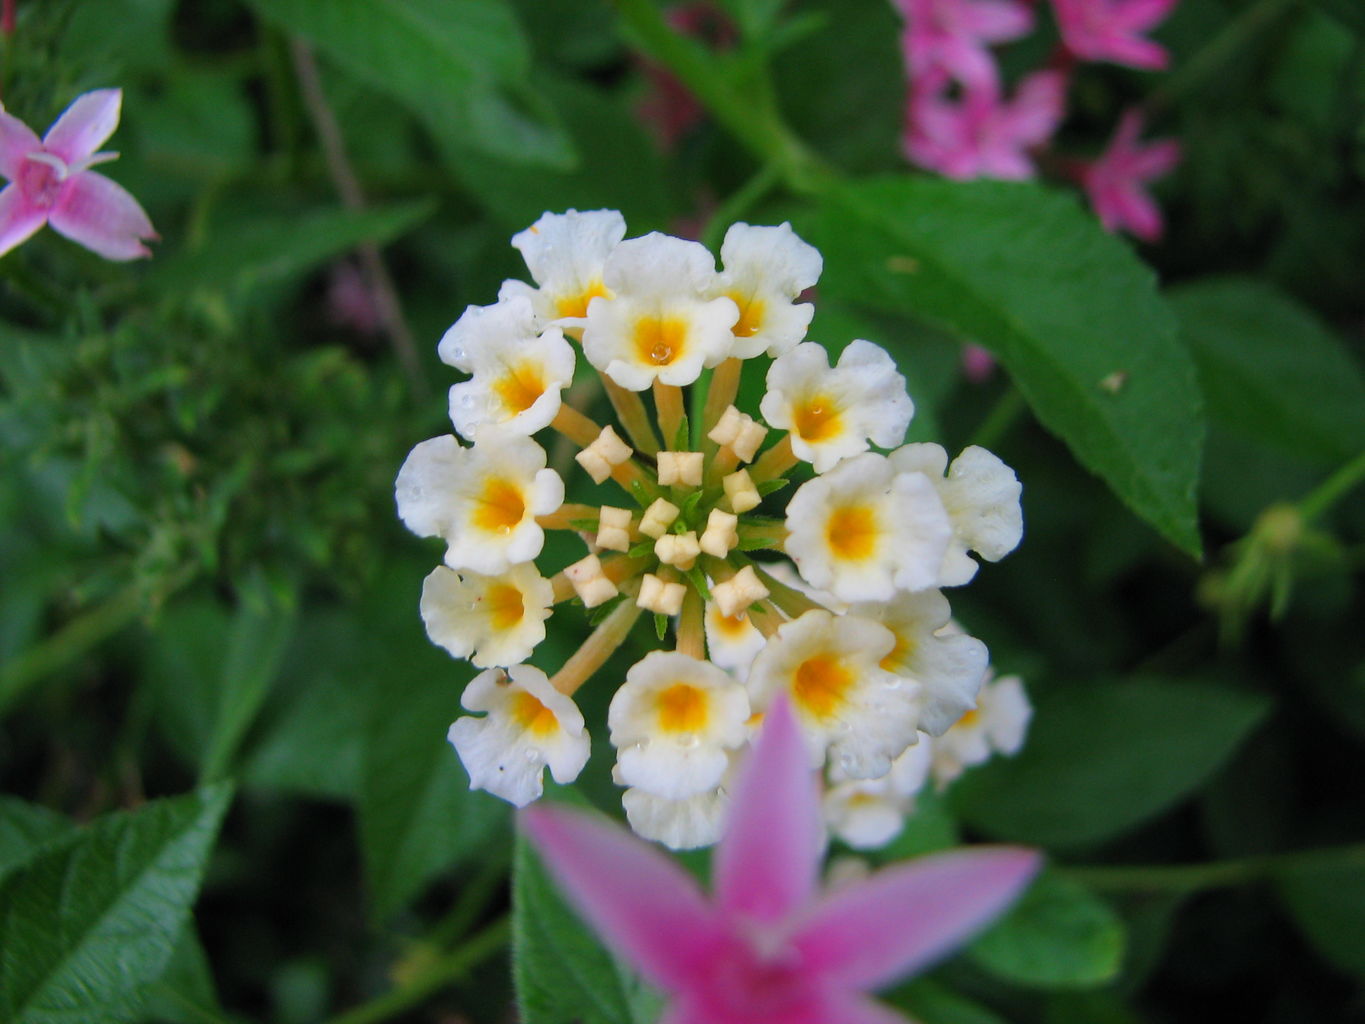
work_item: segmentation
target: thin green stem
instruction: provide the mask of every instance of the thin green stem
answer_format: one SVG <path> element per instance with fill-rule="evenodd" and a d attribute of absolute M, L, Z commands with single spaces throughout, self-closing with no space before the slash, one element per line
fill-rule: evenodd
<path fill-rule="evenodd" d="M 1015 387 L 1011 386 L 1000 396 L 995 405 L 982 422 L 971 439 L 970 444 L 990 449 L 996 446 L 1027 408 L 1022 395 Z"/>
<path fill-rule="evenodd" d="M 460 897 L 450 911 L 432 930 L 427 937 L 427 941 L 438 947 L 448 946 L 463 937 L 471 926 L 487 908 L 495 896 L 500 892 L 509 870 L 509 857 L 506 845 L 499 845 L 491 852 L 490 857 L 461 889 Z"/>
<path fill-rule="evenodd" d="M 437 959 L 398 987 L 371 1001 L 331 1019 L 330 1024 L 373 1024 L 393 1018 L 419 1004 L 435 992 L 465 974 L 472 968 L 504 947 L 510 938 L 511 925 L 509 916 L 503 916 L 475 935 L 462 945 Z"/>
<path fill-rule="evenodd" d="M 1299 511 L 1305 521 L 1312 521 L 1325 512 L 1341 498 L 1365 479 L 1365 451 L 1363 451 L 1338 469 L 1326 480 L 1301 500 L 1298 505 Z"/>
<path fill-rule="evenodd" d="M 1299 4 L 1300 0 L 1258 0 L 1234 18 L 1206 44 L 1169 76 L 1164 84 L 1151 94 L 1144 105 L 1151 115 L 1161 112 L 1186 93 L 1200 87 L 1260 34 L 1271 26 L 1282 15 Z"/>
<path fill-rule="evenodd" d="M 1061 874 L 1096 891 L 1151 891 L 1192 892 L 1237 886 L 1267 880 L 1284 871 L 1321 865 L 1353 864 L 1365 867 L 1365 843 L 1354 844 L 1190 865 L 1114 865 L 1063 867 L 1058 869 Z"/>

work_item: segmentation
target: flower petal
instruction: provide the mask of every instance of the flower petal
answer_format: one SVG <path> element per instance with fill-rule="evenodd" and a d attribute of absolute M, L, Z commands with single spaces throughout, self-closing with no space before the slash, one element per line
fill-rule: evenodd
<path fill-rule="evenodd" d="M 0 176 L 11 180 L 17 177 L 23 161 L 28 154 L 40 150 L 42 143 L 33 131 L 23 122 L 0 108 Z"/>
<path fill-rule="evenodd" d="M 713 883 L 719 905 L 727 912 L 766 922 L 776 922 L 806 904 L 814 890 L 824 835 L 819 798 L 806 747 L 788 701 L 780 696 L 766 715 L 763 728 L 736 781 L 726 830 L 713 859 Z"/>
<path fill-rule="evenodd" d="M 100 174 L 87 171 L 72 176 L 65 184 L 57 202 L 50 212 L 50 223 L 55 230 L 107 259 L 121 261 L 152 256 L 142 243 L 142 239 L 155 239 L 157 235 L 147 215 L 135 198 L 118 184 Z"/>
<path fill-rule="evenodd" d="M 910 1019 L 888 1005 L 873 1000 L 856 999 L 839 1006 L 835 1017 L 831 1020 L 829 1024 L 910 1024 Z"/>
<path fill-rule="evenodd" d="M 655 983 L 672 990 L 690 987 L 725 939 L 719 919 L 690 875 L 656 849 L 604 820 L 563 808 L 540 804 L 520 812 L 521 825 L 572 904 L 609 945 Z"/>
<path fill-rule="evenodd" d="M 122 94 L 121 89 L 104 89 L 83 94 L 71 103 L 49 130 L 43 141 L 43 146 L 70 165 L 79 164 L 95 153 L 99 146 L 111 136 L 119 123 Z"/>
<path fill-rule="evenodd" d="M 878 872 L 867 880 L 834 890 L 802 921 L 794 942 L 809 965 L 834 984 L 856 990 L 873 988 L 920 969 L 958 946 L 1003 911 L 1025 887 L 1040 866 L 1040 856 L 1032 850 L 1006 847 L 981 847 L 937 855 Z"/>
<path fill-rule="evenodd" d="M 41 228 L 47 219 L 46 211 L 32 205 L 26 200 L 17 184 L 11 184 L 0 191 L 0 257 L 25 241 Z"/>

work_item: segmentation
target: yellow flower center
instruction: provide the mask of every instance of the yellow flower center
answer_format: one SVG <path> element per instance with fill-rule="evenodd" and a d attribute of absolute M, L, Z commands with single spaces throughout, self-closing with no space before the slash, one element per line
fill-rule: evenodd
<path fill-rule="evenodd" d="M 721 633 L 732 639 L 737 639 L 747 634 L 750 627 L 748 612 L 741 612 L 735 615 L 727 616 L 716 610 L 711 623 Z"/>
<path fill-rule="evenodd" d="M 731 292 L 727 295 L 737 304 L 740 313 L 739 318 L 732 328 L 732 334 L 736 337 L 752 337 L 762 329 L 767 303 L 755 296 L 746 296 L 739 292 Z"/>
<path fill-rule="evenodd" d="M 526 510 L 525 499 L 520 489 L 514 484 L 504 479 L 493 477 L 486 481 L 482 492 L 477 498 L 472 520 L 476 527 L 488 532 L 506 535 L 523 520 Z"/>
<path fill-rule="evenodd" d="M 656 698 L 659 728 L 666 733 L 694 733 L 705 729 L 709 715 L 709 706 L 706 694 L 694 686 L 678 682 L 661 691 Z"/>
<path fill-rule="evenodd" d="M 910 638 L 893 629 L 892 631 L 895 638 L 895 644 L 891 651 L 879 663 L 882 669 L 893 672 L 905 665 L 906 661 L 913 652 L 915 646 Z"/>
<path fill-rule="evenodd" d="M 507 630 L 517 625 L 525 615 L 523 594 L 516 586 L 504 583 L 491 586 L 486 593 L 484 601 L 490 621 L 495 630 Z"/>
<path fill-rule="evenodd" d="M 559 297 L 554 301 L 557 317 L 568 317 L 581 318 L 587 316 L 587 308 L 592 298 L 597 297 L 610 297 L 608 292 L 601 280 L 593 280 L 582 292 Z"/>
<path fill-rule="evenodd" d="M 539 365 L 529 360 L 525 360 L 510 366 L 494 385 L 494 390 L 511 417 L 531 407 L 547 389 Z"/>
<path fill-rule="evenodd" d="M 559 730 L 559 725 L 552 711 L 533 695 L 525 691 L 519 691 L 511 698 L 511 712 L 513 719 L 527 731 L 541 737 L 551 736 Z"/>
<path fill-rule="evenodd" d="M 793 688 L 793 696 L 798 703 L 817 718 L 824 719 L 832 716 L 843 706 L 848 692 L 854 684 L 854 675 L 838 658 L 825 654 L 819 654 L 805 660 L 796 670 Z"/>
<path fill-rule="evenodd" d="M 687 321 L 678 317 L 644 316 L 636 321 L 632 340 L 637 358 L 642 363 L 657 366 L 668 366 L 682 355 L 687 337 Z"/>
<path fill-rule="evenodd" d="M 845 561 L 864 561 L 875 554 L 880 530 L 880 525 L 875 510 L 865 505 L 850 505 L 836 508 L 829 517 L 826 527 L 826 540 L 835 557 Z"/>
<path fill-rule="evenodd" d="M 954 724 L 954 728 L 959 727 L 970 727 L 976 723 L 980 716 L 980 712 L 978 708 L 973 708 L 964 713 Z"/>
<path fill-rule="evenodd" d="M 829 395 L 813 395 L 797 403 L 793 411 L 793 421 L 797 434 L 807 443 L 817 443 L 828 440 L 838 435 L 842 430 L 840 409 Z"/>

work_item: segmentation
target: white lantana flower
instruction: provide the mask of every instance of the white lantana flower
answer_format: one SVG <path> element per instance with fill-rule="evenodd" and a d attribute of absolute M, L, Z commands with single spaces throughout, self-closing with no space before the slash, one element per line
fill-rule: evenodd
<path fill-rule="evenodd" d="M 447 543 L 446 564 L 455 569 L 469 569 L 485 575 L 495 575 L 539 555 L 545 535 L 534 517 L 554 512 L 563 503 L 564 489 L 560 476 L 546 466 L 545 450 L 529 438 L 490 436 L 472 448 L 462 448 L 452 435 L 445 435 L 417 444 L 401 467 L 396 483 L 397 511 L 407 527 L 420 536 L 441 536 Z"/>
<path fill-rule="evenodd" d="M 845 601 L 885 601 L 898 590 L 919 590 L 935 584 L 953 528 L 931 481 L 921 473 L 898 472 L 886 457 L 868 451 L 847 459 L 801 486 L 788 503 L 786 551 L 805 580 Z"/>
<path fill-rule="evenodd" d="M 826 822 L 833 834 L 855 849 L 875 849 L 884 846 L 899 834 L 915 805 L 915 797 L 929 776 L 932 753 L 930 742 L 920 742 L 910 747 L 892 762 L 891 770 L 880 779 L 858 780 L 845 778 L 837 769 L 830 770 L 831 781 L 823 796 L 823 807 Z"/>
<path fill-rule="evenodd" d="M 467 658 L 477 667 L 509 666 L 524 661 L 545 635 L 545 620 L 549 618 L 554 600 L 553 587 L 531 563 L 522 563 L 497 576 L 485 576 L 465 570 L 462 574 L 445 567 L 438 567 L 425 579 L 419 608 L 430 639 L 458 658 Z"/>
<path fill-rule="evenodd" d="M 593 298 L 583 324 L 583 349 L 588 361 L 622 388 L 642 392 L 657 381 L 669 386 L 695 383 L 703 368 L 716 366 L 728 356 L 733 339 L 731 329 L 740 314 L 735 302 L 727 297 L 706 298 L 714 293 L 716 274 L 712 256 L 701 244 L 655 233 L 620 243 L 606 263 L 605 280 L 612 297 Z"/>
<path fill-rule="evenodd" d="M 814 609 L 780 626 L 753 663 L 747 681 L 754 707 L 766 712 L 779 692 L 788 692 L 815 768 L 825 763 L 826 753 L 851 778 L 877 778 L 890 770 L 891 761 L 916 740 L 917 708 L 909 686 L 878 665 L 895 645 L 894 635 L 878 622 Z"/>
<path fill-rule="evenodd" d="M 449 414 L 458 433 L 472 441 L 480 429 L 492 428 L 527 436 L 549 425 L 561 407 L 561 391 L 572 382 L 575 361 L 573 351 L 558 327 L 540 331 L 529 300 L 517 296 L 489 307 L 471 306 L 447 332 L 438 346 L 444 360 L 473 375 L 471 379 L 450 388 Z"/>
<path fill-rule="evenodd" d="M 787 222 L 770 228 L 737 223 L 729 227 L 721 248 L 722 269 L 716 293 L 730 297 L 739 308 L 739 319 L 732 328 L 734 339 L 731 355 L 745 359 L 764 353 L 776 357 L 791 349 L 804 338 L 814 312 L 813 304 L 794 302 L 801 293 L 817 283 L 824 263 L 817 249 L 797 237 Z"/>
<path fill-rule="evenodd" d="M 767 373 L 767 391 L 760 403 L 760 412 L 771 426 L 790 431 L 791 448 L 797 458 L 812 464 L 817 473 L 826 472 L 841 459 L 867 450 L 869 441 L 886 448 L 900 443 L 913 416 L 913 405 L 892 359 L 882 348 L 866 340 L 853 340 L 830 369 L 827 351 L 817 343 L 802 342 L 775 360 Z"/>
<path fill-rule="evenodd" d="M 611 740 L 618 751 L 618 765 L 623 782 L 663 798 L 676 799 L 693 796 L 718 787 L 728 763 L 727 752 L 748 742 L 749 698 L 744 686 L 711 663 L 676 652 L 653 651 L 629 669 L 625 681 L 613 697 L 607 714 Z"/>
<path fill-rule="evenodd" d="M 1007 676 L 985 683 L 978 695 L 976 708 L 968 712 L 941 736 L 933 740 L 932 774 L 940 789 L 962 774 L 966 767 L 986 762 L 994 751 L 1009 756 L 1018 752 L 1022 747 L 1032 715 L 1032 707 L 1019 676 Z"/>
<path fill-rule="evenodd" d="M 524 664 L 511 667 L 506 673 L 501 669 L 490 669 L 471 679 L 462 696 L 462 705 L 469 711 L 487 713 L 482 717 L 462 717 L 451 724 L 448 735 L 471 779 L 470 789 L 484 789 L 520 807 L 543 795 L 543 769 L 548 766 L 555 780 L 564 785 L 576 779 L 588 759 L 590 743 L 581 712 L 570 698 L 555 690 L 542 670 Z"/>
<path fill-rule="evenodd" d="M 984 680 L 989 654 L 982 642 L 959 631 L 946 631 L 951 615 L 948 601 L 938 589 L 897 594 L 889 602 L 858 604 L 852 610 L 854 614 L 880 622 L 895 634 L 896 646 L 881 662 L 882 668 L 918 684 L 919 728 L 930 735 L 939 736 L 975 706 L 977 695 Z"/>
<path fill-rule="evenodd" d="M 514 236 L 511 243 L 521 252 L 533 279 L 540 287 L 536 290 L 519 281 L 505 281 L 499 293 L 499 300 L 520 296 L 530 300 L 540 321 L 546 324 L 563 319 L 584 317 L 591 299 L 611 294 L 604 282 L 604 267 L 610 254 L 625 236 L 626 226 L 621 213 L 613 210 L 585 211 L 570 210 L 563 214 L 546 213 L 530 227 Z"/>
<path fill-rule="evenodd" d="M 723 784 L 713 789 L 687 797 L 672 799 L 661 797 L 638 787 L 627 788 L 621 798 L 628 822 L 635 832 L 645 838 L 662 843 L 675 850 L 690 849 L 713 844 L 721 837 L 730 798 L 727 787 Z M 624 784 L 618 773 L 616 778 L 617 784 Z"/>
<path fill-rule="evenodd" d="M 704 628 L 710 660 L 719 667 L 735 673 L 737 677 L 743 679 L 758 652 L 764 647 L 765 640 L 761 632 L 753 623 L 746 610 L 732 616 L 724 615 L 714 601 L 705 604 Z"/>
<path fill-rule="evenodd" d="M 969 446 L 948 466 L 946 450 L 934 443 L 913 443 L 902 446 L 888 456 L 898 471 L 923 473 L 934 483 L 954 530 L 941 568 L 939 586 L 956 586 L 970 582 L 979 567 L 966 553 L 972 549 L 989 561 L 998 561 L 1015 548 L 1022 538 L 1023 525 L 1020 499 L 1022 488 L 1014 472 L 994 454 L 979 446 Z"/>

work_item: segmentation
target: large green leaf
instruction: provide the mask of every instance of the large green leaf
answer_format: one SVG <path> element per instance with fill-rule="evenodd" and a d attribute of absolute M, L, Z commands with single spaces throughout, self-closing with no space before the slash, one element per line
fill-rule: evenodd
<path fill-rule="evenodd" d="M 74 826 L 65 816 L 40 805 L 31 804 L 13 797 L 0 796 L 0 876 L 24 862 L 42 845 L 71 831 Z"/>
<path fill-rule="evenodd" d="M 194 288 L 212 288 L 236 294 L 301 275 L 365 242 L 385 243 L 407 231 L 431 212 L 432 203 L 408 202 L 359 211 L 329 210 L 285 216 L 249 218 L 215 233 L 211 246 L 163 259 L 147 277 L 148 286 L 157 290 L 182 291 Z"/>
<path fill-rule="evenodd" d="M 540 99 L 524 83 L 531 56 L 511 6 L 498 0 L 249 0 L 261 16 L 311 41 L 353 74 L 405 104 L 413 112 L 423 118 L 434 134 L 521 163 L 566 165 L 574 159 L 571 145 Z"/>
<path fill-rule="evenodd" d="M 514 862 L 513 908 L 514 921 L 513 970 L 521 1017 L 527 1024 L 643 1024 L 654 1019 L 655 999 L 633 976 L 626 974 L 560 896 L 554 884 L 531 847 L 519 835 Z"/>
<path fill-rule="evenodd" d="M 1203 281 L 1174 290 L 1170 298 L 1199 369 L 1210 421 L 1248 440 L 1270 445 L 1288 453 L 1331 464 L 1357 453 L 1365 436 L 1365 374 L 1340 340 L 1307 311 L 1263 281 L 1240 278 L 1222 278 Z"/>
<path fill-rule="evenodd" d="M 0 881 L 0 1019 L 12 1024 L 97 1024 L 132 1019 L 146 993 L 146 986 L 164 971 L 186 922 L 231 791 L 220 784 L 180 798 L 154 802 L 137 811 L 105 816 L 67 841 L 42 852 Z"/>
<path fill-rule="evenodd" d="M 1107 839 L 1150 818 L 1191 792 L 1229 757 L 1267 712 L 1269 703 L 1260 696 L 1205 684 L 1146 680 L 1053 691 L 1039 700 L 1023 752 L 1011 759 L 1002 758 L 969 772 L 955 787 L 953 798 L 966 820 L 991 836 L 1047 846 L 1077 845 Z"/>
<path fill-rule="evenodd" d="M 1124 924 L 1110 908 L 1081 885 L 1048 872 L 1041 875 L 1008 914 L 972 944 L 969 954 L 981 965 L 1001 977 L 1029 987 L 1050 988 L 1091 987 L 1115 978 L 1121 966 L 1125 941 Z"/>
<path fill-rule="evenodd" d="M 1041 422 L 1064 440 L 1081 463 L 1104 479 L 1126 504 L 1187 552 L 1200 553 L 1195 497 L 1204 432 L 1201 404 L 1193 363 L 1177 338 L 1175 321 L 1154 286 L 1154 278 L 1124 243 L 1107 234 L 1069 198 L 1026 184 L 982 181 L 965 183 L 897 176 L 828 189 L 812 232 L 826 259 L 821 288 L 842 299 L 928 318 L 988 348 L 1003 362 Z"/>
<path fill-rule="evenodd" d="M 1281 871 L 1275 876 L 1281 900 L 1300 929 L 1328 961 L 1360 978 L 1365 978 L 1365 936 L 1360 923 L 1365 920 L 1365 858 L 1358 847 L 1329 853 Z"/>

